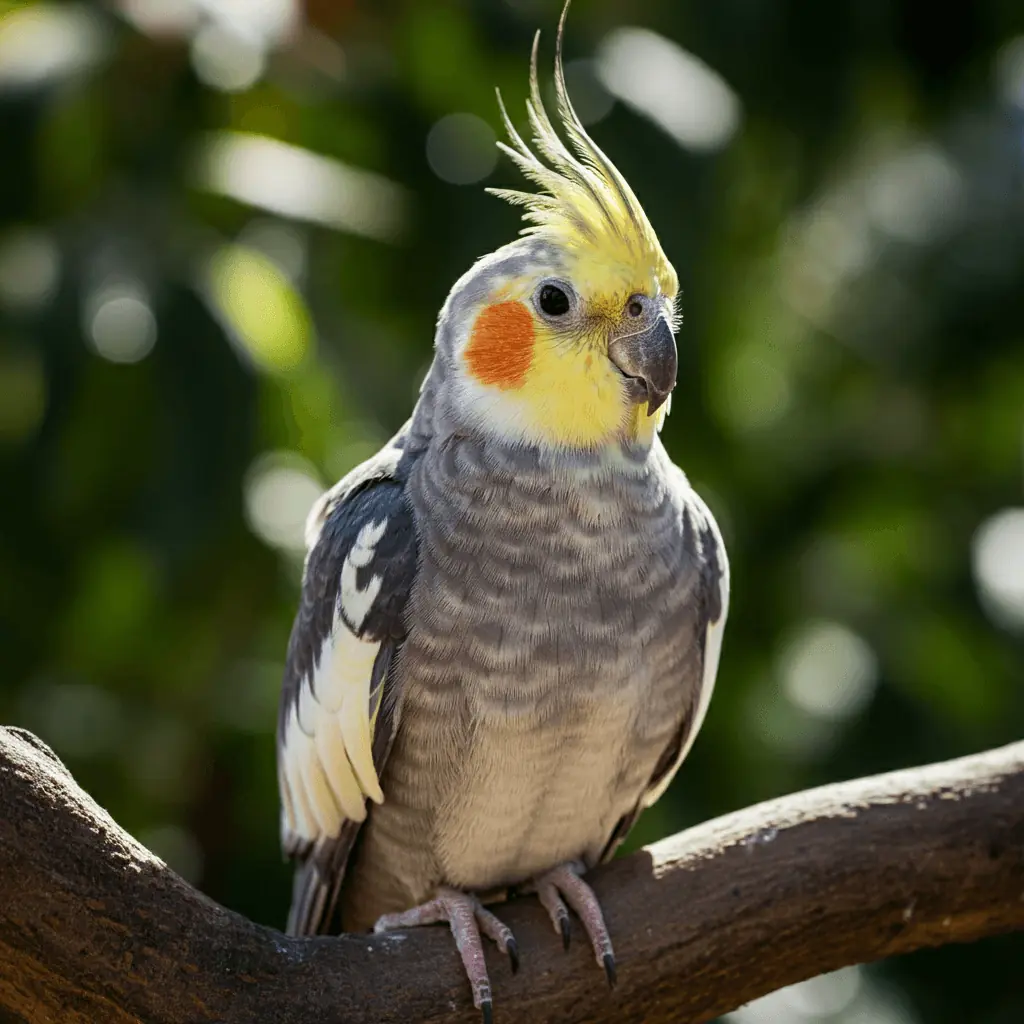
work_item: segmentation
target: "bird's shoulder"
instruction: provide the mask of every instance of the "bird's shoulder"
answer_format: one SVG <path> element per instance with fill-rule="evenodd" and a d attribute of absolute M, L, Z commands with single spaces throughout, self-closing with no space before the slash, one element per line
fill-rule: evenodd
<path fill-rule="evenodd" d="M 305 528 L 305 541 L 307 552 L 307 565 L 318 544 L 323 529 L 329 520 L 345 519 L 361 505 L 382 501 L 389 496 L 394 496 L 393 488 L 404 489 L 413 465 L 420 453 L 410 443 L 410 422 L 407 422 L 381 449 L 351 470 L 315 501 L 307 517 Z"/>
<path fill-rule="evenodd" d="M 289 644 L 283 705 L 287 703 L 287 690 L 309 677 L 337 616 L 356 637 L 378 639 L 400 635 L 404 605 L 414 578 L 416 559 L 416 536 L 413 510 L 407 495 L 408 476 L 417 456 L 408 447 L 404 429 L 377 453 L 352 470 L 313 504 L 306 526 L 307 554 L 304 566 L 301 601 Z"/>
<path fill-rule="evenodd" d="M 697 591 L 706 602 L 708 619 L 713 623 L 721 617 L 727 604 L 729 577 L 729 562 L 725 544 L 718 524 L 708 504 L 694 488 L 685 472 L 671 460 L 662 448 L 655 463 L 657 472 L 670 497 L 677 514 L 676 542 L 680 545 L 686 567 L 697 574 Z"/>

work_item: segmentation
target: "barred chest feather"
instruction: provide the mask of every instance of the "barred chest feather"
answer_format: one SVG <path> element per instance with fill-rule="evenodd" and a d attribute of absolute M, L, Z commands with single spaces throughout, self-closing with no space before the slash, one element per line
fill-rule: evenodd
<path fill-rule="evenodd" d="M 396 665 L 404 680 L 401 724 L 382 782 L 388 800 L 372 814 L 347 881 L 349 927 L 430 897 L 438 883 L 480 890 L 516 884 L 567 859 L 598 863 L 620 819 L 630 815 L 668 748 L 694 714 L 700 695 L 705 613 L 700 595 L 702 530 L 707 526 L 686 498 L 693 494 L 659 447 L 646 460 L 623 450 L 612 458 L 548 461 L 535 450 L 497 449 L 467 438 L 454 438 L 421 458 L 409 488 L 420 537 L 420 568 L 407 612 L 412 627 Z M 376 893 L 371 907 L 357 897 L 359 889 Z"/>

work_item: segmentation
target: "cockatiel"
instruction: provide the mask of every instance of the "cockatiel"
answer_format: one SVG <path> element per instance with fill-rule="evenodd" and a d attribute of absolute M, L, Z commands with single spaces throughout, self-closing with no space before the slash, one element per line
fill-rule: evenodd
<path fill-rule="evenodd" d="M 518 952 L 512 932 L 485 905 L 514 888 L 535 891 L 566 943 L 570 932 L 568 906 L 580 917 L 597 959 L 614 983 L 615 957 L 598 902 L 582 876 L 614 853 L 641 812 L 663 793 L 695 739 L 714 687 L 728 602 L 728 564 L 716 523 L 658 438 L 678 369 L 673 330 L 677 277 L 631 187 L 588 135 L 571 106 L 562 71 L 563 11 L 554 66 L 558 113 L 569 146 L 558 135 L 541 101 L 534 43 L 528 115 L 536 151 L 532 151 L 501 108 L 511 145 L 499 144 L 541 193 L 490 190 L 523 207 L 528 225 L 517 240 L 482 258 L 456 283 L 439 314 L 433 362 L 410 420 L 384 448 L 329 491 L 311 512 L 301 605 L 289 644 L 277 735 L 283 845 L 297 863 L 289 933 L 396 929 L 446 920 L 456 939 L 477 1006 L 491 1020 L 491 992 L 480 935 L 494 940 L 516 967 Z"/>

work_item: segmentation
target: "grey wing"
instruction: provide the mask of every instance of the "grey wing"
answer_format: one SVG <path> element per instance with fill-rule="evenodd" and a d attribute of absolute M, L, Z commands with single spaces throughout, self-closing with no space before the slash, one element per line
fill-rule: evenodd
<path fill-rule="evenodd" d="M 619 820 L 602 853 L 601 861 L 609 860 L 632 828 L 642 811 L 657 801 L 667 788 L 689 751 L 703 722 L 715 685 L 729 603 L 730 585 L 729 565 L 723 541 L 713 516 L 680 473 L 680 478 L 689 493 L 683 508 L 682 539 L 698 575 L 693 597 L 699 604 L 698 615 L 704 627 L 698 631 L 700 678 L 697 682 L 697 696 L 690 712 L 684 714 L 670 743 L 662 753 L 634 809 Z M 681 680 L 681 689 L 688 689 L 693 680 Z"/>
<path fill-rule="evenodd" d="M 330 928 L 349 853 L 367 813 L 367 801 L 383 802 L 379 779 L 397 727 L 401 693 L 393 664 L 405 635 L 404 608 L 416 574 L 417 542 L 413 514 L 404 488 L 411 456 L 401 451 L 400 440 L 351 473 L 314 509 L 308 534 L 312 542 L 304 573 L 301 603 L 290 637 L 280 707 L 277 739 L 282 839 L 284 852 L 297 862 L 287 932 L 298 935 L 324 933 Z"/>

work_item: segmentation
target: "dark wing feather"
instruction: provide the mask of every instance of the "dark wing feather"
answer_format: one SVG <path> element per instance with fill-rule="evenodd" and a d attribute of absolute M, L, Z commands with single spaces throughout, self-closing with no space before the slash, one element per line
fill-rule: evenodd
<path fill-rule="evenodd" d="M 347 861 L 366 814 L 366 798 L 382 799 L 378 782 L 391 747 L 401 703 L 394 663 L 406 631 L 403 612 L 416 574 L 417 546 L 414 518 L 404 490 L 415 455 L 405 449 L 402 433 L 387 448 L 348 475 L 314 508 L 309 531 L 311 546 L 305 568 L 301 602 L 289 644 L 278 722 L 278 760 L 282 805 L 282 843 L 286 854 L 297 862 L 287 931 L 302 936 L 330 930 Z"/>

